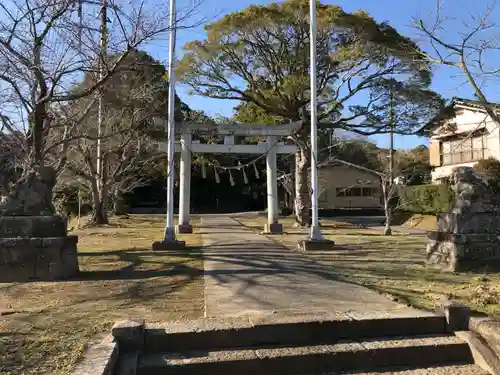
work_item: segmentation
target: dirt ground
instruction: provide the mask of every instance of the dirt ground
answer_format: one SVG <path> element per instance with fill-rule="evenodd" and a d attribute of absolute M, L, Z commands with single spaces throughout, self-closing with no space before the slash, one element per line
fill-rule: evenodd
<path fill-rule="evenodd" d="M 125 218 L 112 220 L 108 227 L 82 229 L 75 232 L 79 237 L 78 251 L 81 274 L 73 280 L 54 282 L 0 283 L 0 373 L 5 375 L 38 374 L 65 375 L 70 373 L 76 362 L 90 343 L 99 339 L 108 332 L 114 322 L 121 319 L 139 317 L 151 322 L 199 318 L 203 315 L 202 261 L 199 255 L 201 236 L 197 234 L 187 235 L 183 238 L 190 247 L 190 251 L 182 255 L 178 253 L 155 253 L 151 251 L 151 243 L 162 238 L 164 222 L 163 217 L 132 216 Z"/>

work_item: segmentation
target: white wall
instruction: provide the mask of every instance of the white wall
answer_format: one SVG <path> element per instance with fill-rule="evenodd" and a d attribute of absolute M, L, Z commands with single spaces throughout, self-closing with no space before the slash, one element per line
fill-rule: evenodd
<path fill-rule="evenodd" d="M 483 128 L 488 131 L 487 138 L 487 143 L 486 147 L 489 153 L 484 157 L 494 157 L 500 160 L 500 130 L 497 125 L 493 122 L 489 116 L 482 112 L 470 110 L 457 105 L 457 110 L 463 110 L 463 113 L 448 121 L 448 123 L 455 123 L 457 127 L 456 131 L 452 132 L 446 131 L 446 124 L 434 130 L 431 139 L 438 139 L 446 135 L 465 133 Z M 443 177 L 449 176 L 454 168 L 458 166 L 474 166 L 475 162 L 468 163 L 459 164 L 436 167 L 432 173 L 432 180 L 434 181 Z"/>
<path fill-rule="evenodd" d="M 435 168 L 431 173 L 431 178 L 434 183 L 438 179 L 446 177 L 450 175 L 453 169 L 459 166 L 468 166 L 473 167 L 476 163 L 474 162 L 470 162 L 472 163 L 465 163 L 461 164 L 449 165 L 438 167 Z"/>

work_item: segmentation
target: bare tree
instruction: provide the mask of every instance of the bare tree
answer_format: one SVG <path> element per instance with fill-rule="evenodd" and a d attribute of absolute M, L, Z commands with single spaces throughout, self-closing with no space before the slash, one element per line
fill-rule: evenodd
<path fill-rule="evenodd" d="M 158 137 L 158 130 L 153 118 L 165 115 L 167 106 L 167 91 L 165 85 L 165 68 L 145 52 L 133 50 L 123 63 L 124 70 L 107 81 L 99 90 L 102 97 L 102 107 L 95 106 L 93 98 L 83 98 L 73 103 L 65 117 L 80 119 L 86 114 L 83 121 L 79 121 L 78 131 L 70 149 L 65 150 L 66 166 L 65 175 L 73 176 L 90 191 L 93 203 L 93 222 L 100 224 L 107 224 L 107 212 L 109 197 L 113 195 L 113 201 L 118 205 L 123 199 L 123 194 L 147 183 L 152 176 L 151 172 L 157 163 L 162 161 L 166 155 L 158 149 L 153 140 Z M 86 87 L 94 84 L 95 76 L 89 73 L 78 87 Z M 100 127 L 94 126 L 101 119 Z M 116 207 L 118 211 L 123 211 L 120 207 Z M 61 157 L 56 155 L 54 159 Z"/>
<path fill-rule="evenodd" d="M 382 191 L 382 206 L 384 210 L 385 222 L 384 235 L 392 235 L 393 212 L 399 208 L 399 199 L 401 192 L 406 186 L 418 184 L 425 180 L 425 174 L 429 174 L 429 171 L 424 169 L 425 163 L 421 159 L 422 153 L 419 148 L 412 150 L 389 150 L 388 154 L 384 153 L 379 153 L 380 164 L 382 167 L 379 172 Z"/>
<path fill-rule="evenodd" d="M 500 46 L 500 26 L 497 22 L 499 9 L 497 0 L 486 1 L 486 6 L 482 10 L 469 14 L 468 19 L 458 19 L 445 9 L 442 0 L 437 0 L 433 21 L 426 22 L 418 17 L 413 20 L 415 25 L 429 45 L 429 52 L 417 52 L 418 56 L 423 56 L 430 62 L 454 68 L 464 77 L 465 83 L 469 84 L 478 100 L 484 104 L 484 108 L 487 113 L 496 124 L 500 126 L 500 115 L 491 104 L 492 100 L 488 100 L 487 87 L 488 82 L 497 81 L 500 76 L 500 65 L 498 65 L 498 50 Z M 454 5 L 454 9 L 461 8 Z"/>
<path fill-rule="evenodd" d="M 169 24 L 160 5 L 148 6 L 147 0 L 135 0 L 124 2 L 109 0 L 108 22 L 110 22 L 108 52 L 114 55 L 114 60 L 99 52 L 99 18 L 96 13 L 98 2 L 83 0 L 8 0 L 0 2 L 0 89 L 2 104 L 0 111 L 3 125 L 10 134 L 23 134 L 28 158 L 22 184 L 28 183 L 27 175 L 38 174 L 42 168 L 46 176 L 52 166 L 47 164 L 47 152 L 56 150 L 64 153 L 70 142 L 81 135 L 74 132 L 84 117 L 88 115 L 94 104 L 91 100 L 87 109 L 74 114 L 70 118 L 58 117 L 66 104 L 85 97 L 93 97 L 97 90 L 122 68 L 122 64 L 131 51 L 166 32 Z M 74 83 L 85 74 L 94 74 L 97 78 L 88 86 L 75 88 Z M 190 27 L 185 22 L 193 12 L 194 8 L 183 12 L 178 18 L 177 27 Z M 56 169 L 61 169 L 67 159 L 63 157 L 57 160 Z M 51 197 L 45 197 L 46 205 L 50 205 Z M 98 66 L 102 66 L 102 74 L 98 74 Z M 51 186 L 45 195 L 51 195 Z M 58 131 L 50 132 L 56 126 Z M 79 114 L 82 118 L 75 118 Z"/>

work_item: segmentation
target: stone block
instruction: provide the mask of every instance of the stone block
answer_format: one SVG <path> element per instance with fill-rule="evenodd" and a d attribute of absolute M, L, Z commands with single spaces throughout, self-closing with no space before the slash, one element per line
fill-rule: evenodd
<path fill-rule="evenodd" d="M 457 213 L 442 213 L 437 215 L 437 230 L 442 232 L 455 233 L 494 233 L 500 230 L 500 218 L 496 213 L 488 212 L 475 212 L 474 215 L 465 215 Z"/>
<path fill-rule="evenodd" d="M 186 245 L 185 246 L 185 241 L 175 240 L 171 241 L 158 241 L 153 243 L 152 246 L 152 250 L 155 251 L 160 251 L 177 250 L 181 250 L 185 249 Z"/>
<path fill-rule="evenodd" d="M 301 251 L 323 251 L 334 250 L 335 248 L 335 242 L 331 240 L 328 240 L 324 239 L 322 240 L 301 240 L 297 242 L 298 250 Z"/>
<path fill-rule="evenodd" d="M 125 320 L 116 322 L 112 328 L 112 335 L 119 346 L 119 349 L 129 351 L 141 350 L 143 348 L 145 341 L 145 323 L 143 319 L 135 319 L 133 320 Z"/>
<path fill-rule="evenodd" d="M 498 355 L 490 346 L 485 339 L 475 332 L 467 331 L 459 331 L 454 334 L 459 338 L 468 343 L 470 349 L 474 359 L 474 363 L 480 367 L 484 370 L 489 374 L 493 374 L 497 375 L 500 374 L 500 359 Z"/>
<path fill-rule="evenodd" d="M 191 225 L 187 224 L 188 225 L 177 225 L 176 228 L 176 232 L 179 234 L 189 234 L 193 233 L 193 228 Z"/>
<path fill-rule="evenodd" d="M 77 236 L 67 236 L 69 237 L 39 238 L 0 238 L 0 282 L 24 281 L 39 280 L 47 281 L 74 276 L 79 273 L 77 250 Z"/>
<path fill-rule="evenodd" d="M 471 312 L 468 307 L 456 301 L 447 301 L 442 303 L 439 307 L 439 311 L 445 316 L 447 323 L 447 331 L 450 332 L 461 331 L 465 331 L 469 329 L 469 321 Z"/>
<path fill-rule="evenodd" d="M 271 224 L 265 224 L 263 234 L 282 234 L 283 232 L 283 225 L 279 223 L 273 223 Z"/>
<path fill-rule="evenodd" d="M 497 355 L 500 356 L 500 322 L 494 320 L 490 318 L 483 318 L 471 317 L 469 324 L 469 329 L 474 332 L 478 333 L 488 344 Z"/>
<path fill-rule="evenodd" d="M 426 262 L 429 264 L 434 264 L 446 271 L 457 272 L 477 270 L 485 266 L 497 269 L 500 265 L 500 241 L 495 234 L 461 234 L 439 233 L 430 235 L 430 240 L 427 245 L 426 254 Z"/>
<path fill-rule="evenodd" d="M 67 230 L 67 226 L 66 219 L 59 216 L 0 216 L 0 238 L 31 237 L 41 238 L 46 237 L 62 237 L 66 236 Z"/>
<path fill-rule="evenodd" d="M 450 177 L 452 188 L 454 192 L 454 199 L 448 212 L 437 216 L 437 231 L 429 233 L 429 239 L 426 258 L 428 263 L 439 265 L 442 269 L 452 271 L 468 271 L 487 267 L 491 269 L 500 267 L 500 240 L 497 235 L 500 231 L 500 195 L 484 182 L 482 178 L 477 176 L 470 167 L 456 167 Z"/>
<path fill-rule="evenodd" d="M 114 342 L 111 335 L 108 335 L 102 342 L 91 346 L 87 349 L 81 361 L 79 361 L 71 374 L 74 375 L 111 375 L 115 374 L 115 366 L 118 359 L 118 348 L 116 342 Z"/>

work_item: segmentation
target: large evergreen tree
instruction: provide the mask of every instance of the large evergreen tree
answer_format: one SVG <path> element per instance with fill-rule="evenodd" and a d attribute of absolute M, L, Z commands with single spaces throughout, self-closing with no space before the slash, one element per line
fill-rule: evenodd
<path fill-rule="evenodd" d="M 310 164 L 309 125 L 308 105 L 310 101 L 309 48 L 309 0 L 289 0 L 282 3 L 275 3 L 265 6 L 251 6 L 242 11 L 229 14 L 206 27 L 207 38 L 185 44 L 185 53 L 178 67 L 178 73 L 184 83 L 190 86 L 193 93 L 213 98 L 238 100 L 244 103 L 240 110 L 240 116 L 244 109 L 247 120 L 249 114 L 256 113 L 262 118 L 263 113 L 290 121 L 302 120 L 302 126 L 294 136 L 298 149 L 295 162 L 295 210 L 298 223 L 307 226 L 309 218 L 308 168 Z M 408 86 L 425 88 L 430 82 L 430 72 L 413 41 L 401 35 L 387 23 L 378 23 L 364 11 L 346 13 L 339 6 L 317 3 L 317 60 L 318 116 L 322 127 L 344 128 L 364 135 L 390 131 L 388 123 L 374 124 L 374 116 L 382 113 L 385 104 L 382 90 L 389 80 L 398 81 L 400 90 Z M 364 92 L 365 104 L 353 103 L 353 97 L 359 97 Z M 402 131 L 407 124 L 395 124 L 400 127 L 394 131 Z"/>

